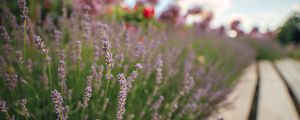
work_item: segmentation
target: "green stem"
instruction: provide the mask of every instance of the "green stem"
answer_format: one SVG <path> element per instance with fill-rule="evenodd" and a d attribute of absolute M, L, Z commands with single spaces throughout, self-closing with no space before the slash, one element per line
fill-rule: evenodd
<path fill-rule="evenodd" d="M 78 81 L 80 81 L 81 77 L 80 79 L 81 75 L 80 77 L 80 63 L 78 60 L 77 69 L 78 74 L 77 72 L 78 76 Z"/>
<path fill-rule="evenodd" d="M 48 77 L 49 77 L 49 95 L 51 95 L 51 90 L 52 90 L 52 77 L 51 76 L 52 74 L 51 74 L 51 64 L 50 63 L 48 63 Z M 53 105 L 48 106 L 50 107 L 50 110 L 52 108 L 51 106 Z M 50 115 L 50 119 L 52 119 L 52 116 Z M 46 58 L 48 58 L 47 56 Z M 48 56 L 48 55 L 47 55 Z"/>
<path fill-rule="evenodd" d="M 6 111 L 4 112 L 7 118 L 10 119 L 11 119 L 10 115 L 6 112 L 8 111 Z"/>
<path fill-rule="evenodd" d="M 23 56 L 24 60 L 26 60 L 26 56 L 24 55 L 26 55 L 25 50 L 26 52 L 26 43 L 27 39 L 26 41 L 27 36 L 26 31 L 26 26 L 27 22 L 26 24 L 26 18 L 24 19 L 23 28 L 24 39 L 23 43 L 24 41 L 23 45 L 24 43 L 23 48 Z"/>
<path fill-rule="evenodd" d="M 52 64 L 48 63 L 48 70 L 49 84 L 50 88 L 49 88 L 51 92 L 53 86 L 52 85 L 52 78 L 51 69 L 51 65 Z"/>
<path fill-rule="evenodd" d="M 85 116 L 85 108 L 83 108 L 82 116 L 82 120 L 84 120 Z"/>
<path fill-rule="evenodd" d="M 150 107 L 152 102 L 153 102 L 153 97 L 155 97 L 157 93 L 159 88 L 158 87 L 157 85 L 156 85 L 153 92 L 152 92 L 151 96 L 148 96 L 146 104 L 148 105 L 143 109 L 141 113 L 145 113 L 144 114 L 140 114 L 140 116 L 138 117 L 142 118 L 146 113 Z"/>
<path fill-rule="evenodd" d="M 105 89 L 106 94 L 105 94 L 107 98 L 108 96 L 108 94 L 110 82 L 112 80 L 108 80 L 107 84 L 106 85 L 106 91 Z M 108 76 L 112 75 L 111 74 L 111 71 L 108 67 L 107 72 Z"/>
<path fill-rule="evenodd" d="M 106 92 L 105 96 L 108 97 L 108 94 L 110 81 L 109 79 L 106 85 L 106 89 L 105 92 Z"/>

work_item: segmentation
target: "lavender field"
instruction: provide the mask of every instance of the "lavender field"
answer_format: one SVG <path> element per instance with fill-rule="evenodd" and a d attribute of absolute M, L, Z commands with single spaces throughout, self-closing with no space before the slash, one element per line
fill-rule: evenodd
<path fill-rule="evenodd" d="M 205 21 L 194 26 L 186 26 L 175 23 L 174 19 L 179 15 L 177 6 L 172 6 L 164 11 L 158 18 L 154 17 L 151 9 L 145 11 L 144 7 L 137 8 L 136 12 L 122 13 L 124 10 L 108 13 L 104 11 L 97 13 L 98 9 L 97 5 L 112 4 L 106 3 L 81 2 L 76 1 L 50 0 L 41 1 L 35 0 L 0 0 L 0 29 L 1 33 L 0 52 L 0 119 L 14 120 L 31 119 L 43 120 L 48 119 L 69 120 L 115 120 L 150 120 L 177 120 L 204 119 L 215 112 L 218 103 L 222 102 L 233 87 L 244 69 L 257 59 L 276 59 L 284 54 L 282 48 L 273 41 L 256 41 L 257 37 L 240 33 L 238 27 L 233 27 L 238 36 L 232 37 L 228 36 L 222 29 L 212 29 L 205 25 Z M 195 9 L 189 13 L 202 12 Z M 138 19 L 140 11 L 143 18 Z M 258 39 L 273 39 L 268 37 Z M 271 50 L 276 53 L 269 54 Z M 208 16 L 206 21 L 210 21 Z"/>

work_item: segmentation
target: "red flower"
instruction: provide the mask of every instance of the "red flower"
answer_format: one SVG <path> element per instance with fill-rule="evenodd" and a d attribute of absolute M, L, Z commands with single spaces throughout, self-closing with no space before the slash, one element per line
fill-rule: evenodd
<path fill-rule="evenodd" d="M 145 7 L 143 10 L 143 16 L 148 19 L 153 17 L 155 15 L 155 11 L 153 7 Z"/>

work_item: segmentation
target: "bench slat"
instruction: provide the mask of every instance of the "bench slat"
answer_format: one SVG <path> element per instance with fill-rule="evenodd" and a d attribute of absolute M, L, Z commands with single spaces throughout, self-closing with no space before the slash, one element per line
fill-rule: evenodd
<path fill-rule="evenodd" d="M 299 120 L 299 116 L 298 115 L 295 107 L 287 88 L 285 84 L 276 71 L 271 62 L 265 61 L 263 61 L 259 63 L 259 72 L 260 76 L 258 104 L 257 115 L 257 119 L 260 120 Z"/>
<path fill-rule="evenodd" d="M 286 81 L 289 87 L 296 98 L 296 100 L 300 103 L 300 63 L 299 63 L 296 61 L 290 59 L 287 59 L 278 61 L 275 62 L 278 69 L 282 75 L 283 77 Z M 299 105 L 298 103 L 298 107 L 300 107 L 300 104 Z"/>
<path fill-rule="evenodd" d="M 257 76 L 256 65 L 254 64 L 250 66 L 244 71 L 244 72 L 236 86 L 233 90 L 227 97 L 225 103 L 229 103 L 229 105 L 225 107 L 221 107 L 218 111 L 218 113 L 211 118 L 209 119 L 214 120 L 221 118 L 222 118 L 226 120 L 244 120 L 248 119 L 249 114 L 250 114 L 252 103 L 253 98 L 255 94 L 255 90 L 257 85 Z"/>

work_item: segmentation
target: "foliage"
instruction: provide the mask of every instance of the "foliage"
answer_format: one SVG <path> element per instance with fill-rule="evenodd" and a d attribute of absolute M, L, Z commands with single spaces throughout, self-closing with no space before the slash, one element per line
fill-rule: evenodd
<path fill-rule="evenodd" d="M 285 44 L 285 45 L 291 43 L 299 44 L 300 42 L 300 13 L 298 12 L 296 12 L 292 14 L 283 25 L 284 26 L 282 26 L 278 29 L 279 33 L 278 32 L 277 39 L 278 39 L 280 43 Z"/>
<path fill-rule="evenodd" d="M 293 58 L 300 60 L 300 49 L 299 48 L 294 50 L 288 51 L 288 55 Z"/>
<path fill-rule="evenodd" d="M 256 59 L 259 60 L 275 60 L 283 57 L 285 53 L 285 51 L 276 41 L 268 40 L 258 40 L 252 39 L 248 37 L 242 37 L 244 38 L 239 38 L 240 40 L 250 47 L 254 49 L 255 49 L 256 53 Z"/>

